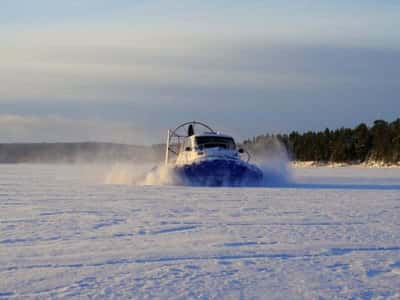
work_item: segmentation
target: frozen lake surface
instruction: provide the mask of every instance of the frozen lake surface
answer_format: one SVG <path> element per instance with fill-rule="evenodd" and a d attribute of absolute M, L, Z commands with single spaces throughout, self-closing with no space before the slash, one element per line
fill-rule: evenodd
<path fill-rule="evenodd" d="M 296 169 L 291 183 L 265 188 L 199 188 L 167 186 L 104 185 L 105 167 L 49 165 L 0 165 L 0 298 L 87 298 L 188 299 L 400 299 L 400 169 L 334 168 Z"/>

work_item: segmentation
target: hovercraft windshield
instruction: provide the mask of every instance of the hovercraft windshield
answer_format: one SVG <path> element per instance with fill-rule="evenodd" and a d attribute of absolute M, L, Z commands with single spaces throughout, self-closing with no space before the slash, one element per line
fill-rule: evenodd
<path fill-rule="evenodd" d="M 236 148 L 235 142 L 234 142 L 233 138 L 214 136 L 196 136 L 195 138 L 196 144 L 200 150 L 206 148 L 219 148 L 231 150 L 235 150 Z"/>

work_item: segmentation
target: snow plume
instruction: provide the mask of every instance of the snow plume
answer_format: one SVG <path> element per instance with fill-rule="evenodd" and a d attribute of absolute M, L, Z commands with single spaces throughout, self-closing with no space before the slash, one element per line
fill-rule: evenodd
<path fill-rule="evenodd" d="M 176 175 L 172 167 L 172 166 L 161 165 L 155 166 L 148 164 L 137 164 L 133 165 L 125 164 L 114 164 L 111 169 L 106 175 L 104 180 L 106 184 L 117 184 L 124 185 L 129 184 L 142 186 L 147 185 L 179 185 L 183 184 Z"/>
<path fill-rule="evenodd" d="M 280 140 L 275 137 L 270 137 L 266 143 L 252 145 L 248 150 L 252 158 L 252 162 L 258 166 L 262 170 L 264 178 L 263 182 L 263 186 L 281 186 L 286 185 L 290 183 L 292 179 L 292 175 L 290 162 L 288 153 L 285 147 Z"/>
<path fill-rule="evenodd" d="M 135 174 L 135 170 L 132 166 L 128 166 L 124 164 L 116 164 L 112 166 L 110 171 L 106 174 L 104 181 L 105 184 L 118 184 L 123 185 L 130 184 L 134 183 Z"/>
<path fill-rule="evenodd" d="M 184 185 L 184 184 L 178 176 L 171 165 L 160 165 L 151 169 L 146 175 L 143 179 L 135 183 L 138 185 Z"/>
<path fill-rule="evenodd" d="M 146 164 L 137 164 L 121 163 L 117 163 L 112 165 L 110 170 L 106 174 L 104 180 L 104 184 L 128 185 L 135 184 L 143 179 L 150 168 L 150 166 Z"/>
<path fill-rule="evenodd" d="M 241 186 L 257 186 L 266 187 L 285 186 L 291 184 L 291 170 L 289 162 L 288 154 L 284 145 L 277 138 L 271 138 L 267 143 L 251 145 L 248 149 L 252 159 L 250 163 L 254 164 L 262 170 L 264 179 L 261 184 L 255 184 L 251 182 L 244 182 Z M 148 164 L 115 164 L 105 178 L 105 183 L 110 184 L 156 185 L 197 185 L 192 182 L 187 181 L 178 174 L 173 165 L 167 165 L 161 164 L 156 166 Z M 231 186 L 230 182 L 221 185 L 223 186 Z M 204 182 L 199 186 L 208 184 Z"/>

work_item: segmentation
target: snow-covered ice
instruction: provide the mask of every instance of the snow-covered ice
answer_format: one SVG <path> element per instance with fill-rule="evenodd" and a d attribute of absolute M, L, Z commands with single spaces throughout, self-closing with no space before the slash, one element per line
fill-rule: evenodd
<path fill-rule="evenodd" d="M 0 298 L 102 298 L 251 299 L 400 299 L 400 169 L 336 168 L 301 168 L 294 170 L 293 182 L 264 188 L 199 188 L 172 186 L 144 186 L 104 184 L 104 167 L 53 165 L 0 165 Z"/>

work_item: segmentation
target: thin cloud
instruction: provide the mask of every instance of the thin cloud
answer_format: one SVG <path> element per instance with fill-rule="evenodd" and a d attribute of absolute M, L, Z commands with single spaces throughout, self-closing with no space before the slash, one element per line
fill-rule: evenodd
<path fill-rule="evenodd" d="M 289 88 L 293 90 L 316 89 L 345 85 L 351 85 L 352 81 L 358 81 L 360 77 L 375 71 L 371 68 L 358 73 L 348 72 L 348 68 L 343 72 L 336 66 L 332 69 L 328 62 L 339 58 L 339 65 L 364 64 L 363 55 L 354 55 L 351 49 L 328 47 L 322 48 L 289 44 L 271 44 L 264 40 L 248 40 L 246 44 L 235 40 L 227 39 L 212 43 L 206 40 L 198 40 L 190 39 L 183 43 L 180 39 L 171 37 L 162 47 L 154 47 L 153 41 L 142 41 L 140 45 L 123 44 L 118 46 L 99 46 L 72 45 L 64 47 L 53 45 L 32 45 L 15 49 L 11 47 L 5 49 L 2 59 L 0 100 L 27 99 L 37 99 L 114 100 L 129 99 L 133 102 L 140 101 L 144 94 L 156 104 L 163 100 L 160 94 L 167 94 L 173 96 L 177 92 L 184 90 L 234 89 L 267 91 L 276 90 L 284 91 Z M 397 56 L 383 52 L 380 56 Z M 360 48 L 361 54 L 369 54 L 366 50 Z"/>

